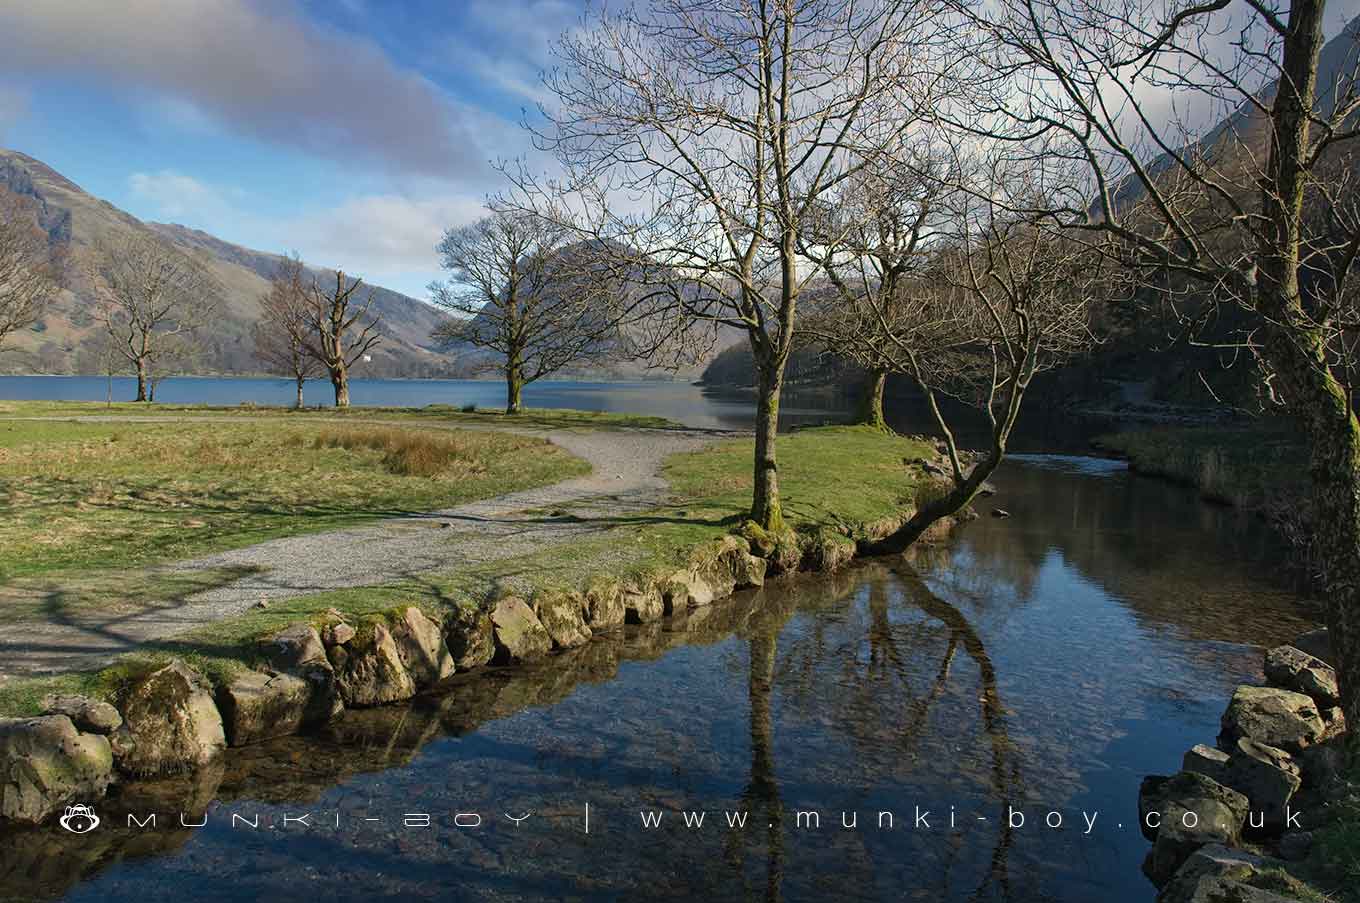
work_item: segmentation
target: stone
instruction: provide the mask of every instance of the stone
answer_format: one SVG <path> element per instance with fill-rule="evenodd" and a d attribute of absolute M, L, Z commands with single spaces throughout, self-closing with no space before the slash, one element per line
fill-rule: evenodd
<path fill-rule="evenodd" d="M 403 663 L 391 633 L 381 621 L 374 621 L 362 626 L 348 645 L 332 647 L 330 657 L 340 695 L 346 706 L 364 707 L 410 699 L 416 692 L 415 682 Z"/>
<path fill-rule="evenodd" d="M 736 577 L 738 589 L 757 587 L 763 586 L 769 565 L 766 560 L 748 553 L 742 558 L 737 567 Z"/>
<path fill-rule="evenodd" d="M 532 610 L 519 597 L 507 596 L 497 601 L 490 613 L 493 628 L 496 651 L 494 661 L 499 664 L 517 664 L 545 658 L 552 650 L 552 638 Z"/>
<path fill-rule="evenodd" d="M 1324 726 L 1323 735 L 1319 743 L 1343 735 L 1347 732 L 1347 725 L 1343 711 L 1339 706 L 1320 711 Z"/>
<path fill-rule="evenodd" d="M 610 582 L 597 582 L 589 587 L 584 595 L 586 620 L 593 634 L 622 626 L 625 622 L 627 614 L 623 589 L 617 584 Z"/>
<path fill-rule="evenodd" d="M 260 641 L 260 646 L 274 668 L 281 671 L 292 671 L 302 669 L 307 666 L 320 666 L 329 669 L 326 647 L 316 629 L 308 622 L 297 622 Z"/>
<path fill-rule="evenodd" d="M 1264 663 L 1264 669 L 1267 680 L 1274 686 L 1304 694 L 1313 699 L 1320 708 L 1330 708 L 1340 705 L 1340 697 L 1337 676 L 1334 669 L 1321 660 L 1292 646 L 1285 645 L 1273 648 L 1267 652 Z"/>
<path fill-rule="evenodd" d="M 1187 751 L 1183 758 L 1182 770 L 1197 772 L 1222 783 L 1222 776 L 1230 758 L 1228 753 L 1206 745 L 1200 744 Z"/>
<path fill-rule="evenodd" d="M 1225 886 L 1234 886 L 1253 879 L 1263 870 L 1271 867 L 1271 862 L 1265 858 L 1218 844 L 1209 844 L 1192 853 L 1157 897 L 1158 903 L 1208 903 L 1235 897 L 1213 897 L 1211 892 Z"/>
<path fill-rule="evenodd" d="M 54 714 L 34 718 L 0 719 L 0 818 L 28 824 L 39 824 L 71 803 L 89 803 L 102 797 L 113 778 L 113 757 L 109 740 L 100 734 L 80 732 L 67 714 Z"/>
<path fill-rule="evenodd" d="M 1154 827 L 1155 841 L 1143 864 L 1144 873 L 1159 887 L 1163 886 L 1195 851 L 1208 844 L 1238 845 L 1249 806 L 1247 797 L 1196 772 L 1182 772 L 1162 781 L 1149 794 L 1147 814 L 1160 813 L 1160 822 Z M 1148 825 L 1146 814 L 1142 824 Z M 1140 797 L 1140 809 L 1145 805 Z"/>
<path fill-rule="evenodd" d="M 622 595 L 625 612 L 625 622 L 631 624 L 640 624 L 651 623 L 659 620 L 665 615 L 665 603 L 658 588 L 650 586 L 644 589 L 625 588 Z"/>
<path fill-rule="evenodd" d="M 1252 815 L 1247 822 L 1250 827 L 1253 819 L 1263 823 L 1266 830 L 1277 831 L 1285 826 L 1286 808 L 1302 784 L 1299 768 L 1286 751 L 1244 738 L 1238 738 L 1220 782 L 1245 795 L 1250 802 Z"/>
<path fill-rule="evenodd" d="M 1293 831 L 1282 836 L 1278 843 L 1279 856 L 1286 861 L 1297 862 L 1308 858 L 1314 843 L 1314 836 L 1312 832 L 1306 831 Z"/>
<path fill-rule="evenodd" d="M 201 766 L 217 757 L 226 747 L 224 724 L 207 682 L 181 661 L 174 660 L 134 681 L 125 693 L 122 711 L 124 722 L 110 737 L 117 768 L 132 775 L 147 776 L 180 772 Z"/>
<path fill-rule="evenodd" d="M 354 638 L 356 632 L 354 628 L 346 623 L 340 622 L 326 626 L 321 635 L 324 645 L 328 647 L 340 645 L 344 645 Z"/>
<path fill-rule="evenodd" d="M 343 706 L 331 680 L 322 672 L 314 670 L 312 678 L 283 673 L 270 674 L 251 672 L 240 676 L 218 690 L 217 700 L 229 746 L 238 747 L 296 733 L 305 727 L 329 721 L 343 710 Z"/>
<path fill-rule="evenodd" d="M 1347 760 L 1346 737 L 1342 734 L 1325 739 L 1303 751 L 1297 759 L 1299 765 L 1304 787 L 1319 788 L 1325 787 L 1346 773 Z"/>
<path fill-rule="evenodd" d="M 1238 881 L 1206 875 L 1189 887 L 1177 884 L 1175 893 L 1164 893 L 1157 896 L 1158 903 L 1299 903 L 1296 896 L 1283 896 L 1273 891 Z"/>
<path fill-rule="evenodd" d="M 712 587 L 700 576 L 691 569 L 677 571 L 660 581 L 660 591 L 664 606 L 664 613 L 670 615 L 711 604 L 715 597 Z"/>
<path fill-rule="evenodd" d="M 452 676 L 456 668 L 455 661 L 446 644 L 440 626 L 429 618 L 418 607 L 408 606 L 389 621 L 389 629 L 400 660 L 418 688 L 431 687 Z"/>
<path fill-rule="evenodd" d="M 491 663 L 495 653 L 494 629 L 490 614 L 480 606 L 468 605 L 459 605 L 446 615 L 444 621 L 445 639 L 457 671 L 468 671 Z"/>
<path fill-rule="evenodd" d="M 109 703 L 78 695 L 50 695 L 43 700 L 44 713 L 65 715 L 70 718 L 77 730 L 103 735 L 108 735 L 121 726 L 123 720 L 121 715 L 115 707 Z"/>
<path fill-rule="evenodd" d="M 1321 661 L 1330 667 L 1335 668 L 1337 663 L 1330 640 L 1330 635 L 1327 628 L 1319 628 L 1305 633 L 1294 639 L 1290 645 L 1299 650 Z"/>
<path fill-rule="evenodd" d="M 543 627 L 551 638 L 555 648 L 566 649 L 582 646 L 590 641 L 592 633 L 585 620 L 586 601 L 580 593 L 544 592 L 535 596 L 533 604 L 534 613 Z"/>
<path fill-rule="evenodd" d="M 1237 739 L 1244 737 L 1293 753 L 1297 753 L 1319 741 L 1323 736 L 1325 728 L 1315 703 L 1310 697 L 1296 692 L 1270 687 L 1241 686 L 1237 690 L 1222 718 L 1218 746 L 1231 754 Z"/>

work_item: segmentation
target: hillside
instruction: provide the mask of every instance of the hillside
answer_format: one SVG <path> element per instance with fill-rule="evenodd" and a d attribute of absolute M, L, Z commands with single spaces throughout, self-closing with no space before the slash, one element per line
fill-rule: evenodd
<path fill-rule="evenodd" d="M 198 372 L 252 373 L 261 370 L 252 353 L 250 327 L 259 315 L 258 298 L 267 290 L 267 279 L 279 259 L 277 255 L 233 245 L 206 233 L 175 224 L 145 223 L 89 193 L 45 164 L 17 151 L 0 149 L 0 186 L 38 202 L 42 222 L 53 242 L 66 244 L 77 261 L 100 237 L 134 229 L 149 229 L 171 244 L 201 254 L 225 291 L 216 330 L 203 337 L 204 352 L 194 368 Z M 103 337 L 92 315 L 93 292 L 76 265 L 71 285 L 42 321 L 32 329 L 21 332 L 0 359 L 0 372 L 97 373 L 102 369 Z M 438 352 L 431 344 L 430 333 L 439 318 L 438 312 L 423 302 L 377 286 L 374 307 L 385 323 L 384 338 L 362 376 L 459 376 L 456 359 Z"/>

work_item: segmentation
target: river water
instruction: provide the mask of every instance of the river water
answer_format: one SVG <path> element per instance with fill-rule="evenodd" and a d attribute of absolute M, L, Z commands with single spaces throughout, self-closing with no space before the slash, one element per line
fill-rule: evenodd
<path fill-rule="evenodd" d="M 1269 543 L 1249 518 L 1095 458 L 1031 456 L 1009 462 L 995 479 L 1008 519 L 984 517 L 906 560 L 859 564 L 840 574 L 778 582 L 676 620 L 604 637 L 531 671 L 493 670 L 458 678 L 448 693 L 404 706 L 353 712 L 319 734 L 230 752 L 220 765 L 189 778 L 126 786 L 95 807 L 104 823 L 80 838 L 52 829 L 0 836 L 0 899 L 146 900 L 696 900 L 1151 901 L 1156 894 L 1138 870 L 1147 845 L 1137 829 L 1136 795 L 1143 774 L 1175 771 L 1185 748 L 1214 738 L 1220 713 L 1236 683 L 1259 679 L 1260 650 L 1313 625 L 1278 571 Z M 156 829 L 127 824 L 156 811 Z M 203 828 L 174 828 L 179 815 Z"/>

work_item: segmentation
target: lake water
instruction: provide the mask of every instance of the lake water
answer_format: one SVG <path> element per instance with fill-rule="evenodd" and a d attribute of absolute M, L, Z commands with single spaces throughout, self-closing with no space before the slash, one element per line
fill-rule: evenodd
<path fill-rule="evenodd" d="M 317 735 L 231 751 L 219 765 L 189 778 L 125 786 L 96 807 L 105 824 L 81 838 L 51 828 L 0 835 L 0 898 L 93 901 L 403 900 L 1028 901 L 1131 903 L 1156 896 L 1138 870 L 1147 846 L 1136 826 L 1136 789 L 1144 773 L 1175 771 L 1185 748 L 1216 736 L 1220 714 L 1236 683 L 1258 679 L 1261 649 L 1311 626 L 1251 519 L 1103 460 L 1035 456 L 1009 462 L 995 479 L 1008 519 L 983 518 L 905 562 L 860 564 L 839 575 L 779 582 L 677 620 L 607 636 L 531 671 L 492 670 L 459 678 L 446 694 L 397 707 L 354 712 Z M 126 814 L 162 813 L 159 829 L 128 828 Z M 201 828 L 166 828 L 180 812 Z"/>

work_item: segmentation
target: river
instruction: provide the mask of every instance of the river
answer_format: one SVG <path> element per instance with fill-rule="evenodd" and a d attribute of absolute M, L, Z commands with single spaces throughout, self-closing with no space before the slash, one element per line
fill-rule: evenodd
<path fill-rule="evenodd" d="M 868 562 L 835 575 L 776 582 L 680 620 L 628 629 L 529 671 L 494 670 L 458 678 L 448 693 L 399 707 L 353 712 L 318 734 L 230 752 L 220 765 L 189 778 L 125 786 L 97 807 L 105 825 L 80 838 L 53 829 L 0 836 L 0 898 L 88 901 L 321 899 L 332 900 L 954 900 L 1143 903 L 1156 895 L 1138 870 L 1147 846 L 1136 826 L 1137 785 L 1145 773 L 1175 771 L 1185 748 L 1213 738 L 1234 685 L 1259 678 L 1260 650 L 1312 625 L 1280 575 L 1270 542 L 1250 518 L 1100 459 L 1038 455 L 1009 461 L 994 479 L 1010 518 L 981 517 L 949 541 L 894 563 Z M 162 812 L 159 828 L 128 827 L 127 813 Z M 179 812 L 201 828 L 167 827 Z"/>

